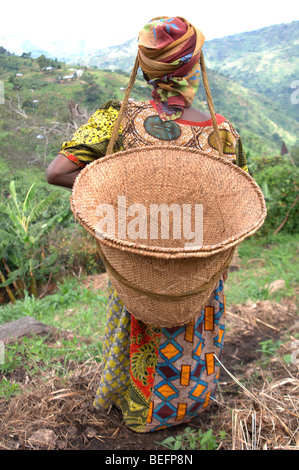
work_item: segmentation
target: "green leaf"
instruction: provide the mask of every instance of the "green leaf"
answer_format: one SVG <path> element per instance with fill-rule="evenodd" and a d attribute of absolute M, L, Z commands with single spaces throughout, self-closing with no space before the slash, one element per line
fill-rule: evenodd
<path fill-rule="evenodd" d="M 19 238 L 15 235 L 10 232 L 8 232 L 4 230 L 0 229 L 0 233 L 1 237 L 4 237 L 2 241 L 2 242 L 5 241 L 10 242 L 12 238 L 13 239 L 16 241 L 19 241 Z"/>
<path fill-rule="evenodd" d="M 31 234 L 28 238 L 29 243 L 32 245 L 34 245 L 36 241 L 34 237 L 33 237 Z"/>
<path fill-rule="evenodd" d="M 164 440 L 163 441 L 164 445 L 166 442 L 166 444 L 173 443 L 175 440 L 176 439 L 172 436 L 169 437 Z"/>
<path fill-rule="evenodd" d="M 267 182 L 265 180 L 262 184 L 261 188 L 263 193 L 266 200 L 271 200 L 272 198 L 270 190 Z"/>
<path fill-rule="evenodd" d="M 288 364 L 291 364 L 292 360 L 292 356 L 291 354 L 287 354 L 283 356 L 283 360 Z"/>
<path fill-rule="evenodd" d="M 15 270 L 10 273 L 7 278 L 6 281 L 0 284 L 0 288 L 8 285 L 13 283 L 16 280 L 22 276 L 26 273 L 26 271 L 25 267 L 21 267 L 23 268 L 17 269 Z"/>
<path fill-rule="evenodd" d="M 25 198 L 23 205 L 23 213 L 24 215 L 27 211 L 30 203 L 31 202 L 35 192 L 35 183 L 33 183 L 29 189 Z"/>
<path fill-rule="evenodd" d="M 57 190 L 48 195 L 45 199 L 38 203 L 32 210 L 27 219 L 27 224 L 31 223 L 35 221 L 52 203 L 58 196 L 59 194 L 59 190 Z"/>
<path fill-rule="evenodd" d="M 160 444 L 169 449 L 174 449 L 173 442 L 177 441 L 176 440 L 173 436 L 169 436 L 169 437 L 162 441 L 161 443 L 158 442 L 156 443 Z"/>
<path fill-rule="evenodd" d="M 9 189 L 11 197 L 15 205 L 19 216 L 20 216 L 19 204 L 18 203 L 16 191 L 15 186 L 15 182 L 16 181 L 12 180 L 9 185 Z"/>
<path fill-rule="evenodd" d="M 2 203 L 0 203 L 0 213 L 4 214 L 8 214 L 9 210 L 11 210 L 9 206 Z"/>
<path fill-rule="evenodd" d="M 175 441 L 174 445 L 173 449 L 174 447 L 174 450 L 179 450 L 182 446 L 182 442 L 181 442 L 177 440 L 178 441 Z"/>
<path fill-rule="evenodd" d="M 9 215 L 9 217 L 13 223 L 14 225 L 14 229 L 15 233 L 21 237 L 23 237 L 26 232 L 25 227 L 23 226 L 20 214 L 16 214 L 12 211 L 10 211 L 8 215 Z"/>

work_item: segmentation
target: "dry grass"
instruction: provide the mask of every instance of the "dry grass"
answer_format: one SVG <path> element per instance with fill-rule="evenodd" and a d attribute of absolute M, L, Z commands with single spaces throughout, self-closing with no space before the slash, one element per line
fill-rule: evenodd
<path fill-rule="evenodd" d="M 74 427 L 79 430 L 80 426 L 100 426 L 105 423 L 94 414 L 92 404 L 97 381 L 100 373 L 100 367 L 99 363 L 91 361 L 77 367 L 68 379 L 60 378 L 53 374 L 52 375 L 32 378 L 25 377 L 22 392 L 10 400 L 8 407 L 5 400 L 0 401 L 0 410 L 2 409 L 0 420 L 0 448 L 6 449 L 17 448 L 27 449 L 33 447 L 30 442 L 30 438 L 38 429 L 49 429 L 53 431 L 55 436 L 50 444 L 40 442 L 39 447 L 50 447 L 66 448 L 69 444 L 72 449 L 71 441 L 75 436 Z"/>
<path fill-rule="evenodd" d="M 255 304 L 246 304 L 232 307 L 227 313 L 228 327 L 226 340 L 227 352 L 222 358 L 222 372 L 219 392 L 210 410 L 188 424 L 206 431 L 212 428 L 215 435 L 224 430 L 227 436 L 218 446 L 224 450 L 299 450 L 299 391 L 298 364 L 285 362 L 282 358 L 291 347 L 296 327 L 296 317 L 294 307 L 291 303 L 283 305 L 270 303 L 266 301 Z M 73 364 L 73 371 L 66 377 L 58 377 L 54 370 L 31 377 L 19 370 L 13 379 L 20 384 L 21 393 L 9 400 L 0 397 L 0 450 L 25 449 L 129 449 L 138 450 L 163 448 L 156 442 L 162 442 L 167 436 L 180 434 L 184 431 L 184 426 L 139 436 L 126 428 L 118 411 L 113 409 L 108 415 L 94 411 L 92 404 L 102 366 L 95 361 L 91 360 L 81 365 Z M 251 340 L 255 337 L 257 342 L 261 338 L 283 338 L 277 353 L 266 360 L 256 350 L 256 343 Z M 255 310 L 255 321 L 250 317 Z"/>
<path fill-rule="evenodd" d="M 281 363 L 281 369 L 275 372 L 286 375 L 268 384 L 268 376 L 262 383 L 261 388 L 253 387 L 249 390 L 235 377 L 229 373 L 235 383 L 239 386 L 241 391 L 238 399 L 232 408 L 230 408 L 231 420 L 231 450 L 278 450 L 299 450 L 299 387 L 298 370 L 297 373 L 297 378 L 291 374 L 290 370 L 286 370 L 285 365 Z"/>

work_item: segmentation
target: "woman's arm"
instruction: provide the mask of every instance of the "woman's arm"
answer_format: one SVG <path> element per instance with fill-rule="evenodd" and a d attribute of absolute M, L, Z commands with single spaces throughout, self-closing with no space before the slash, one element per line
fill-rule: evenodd
<path fill-rule="evenodd" d="M 77 165 L 69 160 L 63 154 L 59 154 L 52 162 L 49 166 L 46 171 L 46 178 L 48 183 L 51 184 L 68 188 L 72 188 L 75 180 L 81 170 Z"/>

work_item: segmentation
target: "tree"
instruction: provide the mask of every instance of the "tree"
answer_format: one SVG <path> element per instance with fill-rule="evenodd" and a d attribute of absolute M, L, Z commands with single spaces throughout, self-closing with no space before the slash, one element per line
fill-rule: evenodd
<path fill-rule="evenodd" d="M 22 56 L 20 57 L 25 58 L 31 58 L 32 53 L 30 52 L 23 52 Z"/>
<path fill-rule="evenodd" d="M 42 69 L 45 67 L 50 67 L 50 66 L 55 68 L 59 68 L 57 60 L 53 60 L 48 58 L 47 59 L 43 53 L 42 55 L 37 58 L 36 60 L 41 70 Z"/>
<path fill-rule="evenodd" d="M 260 166 L 253 176 L 256 181 L 263 191 L 267 205 L 267 217 L 265 223 L 259 232 L 259 236 L 275 233 L 283 227 L 284 231 L 291 233 L 298 233 L 298 215 L 299 169 L 292 164 L 286 156 L 279 161 L 275 164 L 275 157 L 269 157 L 264 159 L 264 166 Z"/>
<path fill-rule="evenodd" d="M 10 55 L 10 52 L 7 50 L 2 46 L 0 46 L 0 54 Z"/>
<path fill-rule="evenodd" d="M 45 68 L 48 64 L 48 61 L 44 54 L 40 55 L 42 56 L 39 56 L 36 60 L 41 70 L 44 66 Z"/>

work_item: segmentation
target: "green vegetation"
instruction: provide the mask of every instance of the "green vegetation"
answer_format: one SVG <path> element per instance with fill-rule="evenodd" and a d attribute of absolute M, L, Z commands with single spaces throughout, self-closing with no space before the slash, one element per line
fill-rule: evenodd
<path fill-rule="evenodd" d="M 37 299 L 33 296 L 26 293 L 25 298 L 1 307 L 0 312 L 0 324 L 15 320 L 25 316 L 30 316 L 57 329 L 57 334 L 51 337 L 34 335 L 29 338 L 23 338 L 19 341 L 5 345 L 5 359 L 4 364 L 0 364 L 0 371 L 4 376 L 0 385 L 0 394 L 9 397 L 19 392 L 19 388 L 9 381 L 9 374 L 21 367 L 31 376 L 52 370 L 57 374 L 67 377 L 72 370 L 74 364 L 84 363 L 92 358 L 95 361 L 100 361 L 102 345 L 101 340 L 104 326 L 105 316 L 106 297 L 102 294 L 79 283 L 75 278 L 62 280 L 57 286 L 56 292 L 41 299 Z M 64 336 L 66 331 L 70 332 L 68 337 Z"/>
<path fill-rule="evenodd" d="M 0 396 L 4 397 L 8 400 L 12 397 L 17 394 L 21 392 L 19 385 L 11 382 L 4 378 L 3 378 L 0 383 Z"/>
<path fill-rule="evenodd" d="M 171 436 L 162 441 L 160 444 L 161 445 L 169 449 L 174 450 L 213 450 L 217 449 L 218 444 L 217 440 L 221 441 L 221 440 L 225 439 L 225 432 L 220 432 L 218 436 L 214 436 L 212 428 L 204 433 L 200 430 L 193 429 L 190 427 L 186 427 L 183 433 L 178 435 L 175 437 Z"/>
<path fill-rule="evenodd" d="M 275 236 L 253 237 L 242 242 L 239 247 L 238 251 L 241 261 L 241 267 L 240 271 L 231 272 L 226 283 L 226 297 L 228 304 L 236 304 L 243 303 L 250 299 L 254 301 L 270 299 L 277 302 L 286 297 L 295 297 L 299 280 L 298 273 L 297 253 L 298 249 L 298 236 L 286 233 L 280 233 Z M 269 290 L 269 285 L 279 279 L 284 281 L 284 287 L 271 294 Z"/>
<path fill-rule="evenodd" d="M 273 233 L 277 230 L 283 227 L 289 233 L 298 233 L 298 205 L 297 205 L 299 193 L 299 168 L 287 158 L 275 157 L 261 158 L 258 162 L 256 159 L 252 165 L 252 172 L 255 179 L 263 191 L 267 203 L 268 217 L 259 235 L 263 235 Z"/>
<path fill-rule="evenodd" d="M 204 48 L 208 66 L 219 72 L 228 76 L 236 82 L 273 102 L 280 117 L 284 116 L 291 116 L 293 121 L 298 119 L 298 112 L 295 105 L 291 101 L 291 95 L 294 90 L 291 88 L 292 82 L 298 78 L 297 46 L 298 42 L 298 20 L 287 24 L 276 25 L 260 29 L 206 42 Z M 260 103 L 262 108 L 265 104 L 263 99 Z"/>
<path fill-rule="evenodd" d="M 56 156 L 62 141 L 70 137 L 78 126 L 84 123 L 100 103 L 112 98 L 121 100 L 128 81 L 128 73 L 84 67 L 82 75 L 78 74 L 79 67 L 75 67 L 75 76 L 71 79 L 60 79 L 72 72 L 65 64 L 42 58 L 36 60 L 27 55 L 20 57 L 8 54 L 0 48 L 0 71 L 5 90 L 5 104 L 0 106 L 0 165 L 1 179 L 0 202 L 0 272 L 1 276 L 0 295 L 0 325 L 28 315 L 54 327 L 57 335 L 33 336 L 5 346 L 5 363 L 0 365 L 0 395 L 8 400 L 23 391 L 13 377 L 14 372 L 22 370 L 31 377 L 41 375 L 45 381 L 51 372 L 67 380 L 75 367 L 91 360 L 100 362 L 102 357 L 102 339 L 105 320 L 106 297 L 103 292 L 91 289 L 83 282 L 87 275 L 102 272 L 103 267 L 90 236 L 74 222 L 69 206 L 69 190 L 50 187 L 45 180 L 45 170 L 49 162 Z M 242 269 L 230 272 L 226 285 L 226 299 L 228 304 L 239 304 L 247 301 L 296 299 L 298 280 L 297 258 L 298 250 L 298 173 L 299 147 L 297 142 L 298 128 L 296 123 L 281 114 L 277 119 L 276 106 L 269 98 L 215 73 L 211 79 L 211 88 L 217 110 L 233 121 L 242 137 L 249 159 L 250 172 L 264 192 L 268 210 L 266 222 L 257 235 L 243 242 L 238 249 Z M 169 437 L 160 444 L 169 449 L 217 449 L 225 437 L 224 432 L 215 435 L 213 429 L 203 432 L 187 426 L 182 434 Z M 270 339 L 259 343 L 265 365 L 276 354 L 281 342 Z M 139 76 L 131 94 L 136 99 L 149 99 L 150 93 Z M 199 108 L 206 109 L 204 92 L 200 88 L 196 103 Z M 291 150 L 290 154 L 278 155 L 283 139 Z M 275 292 L 270 291 L 271 282 L 283 280 L 283 287 Z M 49 284 L 56 285 L 51 294 L 47 296 Z M 44 72 L 43 67 L 52 67 Z M 285 361 L 291 361 L 286 354 Z M 229 97 L 226 103 L 223 96 Z"/>
<path fill-rule="evenodd" d="M 50 70 L 42 70 L 39 64 L 40 58 L 36 59 L 20 57 L 10 54 L 0 53 L 0 69 L 1 79 L 4 83 L 5 99 L 4 105 L 0 105 L 0 160 L 14 162 L 23 166 L 30 164 L 44 169 L 50 160 L 54 158 L 60 148 L 62 141 L 70 137 L 79 125 L 85 122 L 95 109 L 104 102 L 112 98 L 122 100 L 128 79 L 127 74 L 107 72 L 94 69 L 86 70 L 69 67 L 65 64 L 60 63 Z M 143 82 L 139 78 L 135 84 L 132 93 L 138 100 L 149 96 L 149 91 L 142 87 Z"/>
<path fill-rule="evenodd" d="M 215 111 L 224 116 L 233 124 L 242 139 L 246 153 L 258 158 L 279 154 L 282 146 L 282 142 L 286 143 L 290 150 L 298 144 L 299 125 L 297 120 L 291 117 L 286 108 L 280 109 L 275 101 L 265 95 L 254 90 L 250 89 L 226 76 L 221 74 L 217 71 L 208 69 L 209 86 L 212 94 Z M 202 83 L 200 85 L 197 96 L 193 105 L 208 112 L 206 96 Z"/>
<path fill-rule="evenodd" d="M 7 266 L 5 259 L 15 269 L 7 268 L 8 274 L 6 282 L 2 273 L 2 286 L 7 286 L 13 284 L 18 294 L 22 297 L 25 290 L 29 290 L 30 293 L 37 297 L 37 279 L 43 274 L 45 280 L 45 274 L 49 274 L 49 267 L 53 266 L 53 255 L 51 259 L 41 255 L 45 253 L 43 241 L 46 235 L 55 224 L 60 224 L 70 215 L 68 210 L 66 209 L 50 217 L 47 211 L 51 205 L 59 195 L 59 191 L 54 191 L 45 198 L 36 203 L 32 203 L 34 195 L 34 191 L 35 187 L 34 182 L 30 187 L 23 203 L 18 200 L 14 180 L 9 185 L 11 203 L 3 204 L 0 205 L 0 214 L 7 216 L 4 224 L 5 228 L 0 230 L 2 238 L 0 245 L 2 257 L 2 261 Z M 11 301 L 15 300 L 14 296 L 8 291 Z M 47 266 L 46 273 L 42 267 Z"/>
<path fill-rule="evenodd" d="M 104 101 L 111 98 L 122 99 L 129 76 L 127 72 L 103 70 L 85 67 L 80 71 L 78 65 L 70 70 L 67 65 L 41 56 L 34 60 L 28 53 L 19 58 L 2 49 L 0 53 L 0 69 L 5 91 L 5 104 L 0 106 L 0 166 L 2 183 L 0 195 L 1 224 L 2 238 L 0 247 L 1 299 L 5 301 L 23 297 L 26 291 L 38 295 L 49 278 L 54 280 L 73 272 L 90 274 L 101 271 L 103 267 L 90 238 L 73 220 L 69 206 L 69 190 L 55 189 L 45 182 L 45 168 L 58 152 L 62 141 L 70 137 L 76 128 L 87 120 L 89 115 Z M 284 245 L 279 243 L 280 235 L 298 234 L 298 166 L 298 147 L 292 147 L 291 154 L 279 155 L 269 149 L 279 145 L 282 134 L 267 132 L 259 125 L 269 123 L 262 114 L 260 96 L 254 96 L 250 90 L 230 81 L 227 77 L 212 74 L 211 85 L 215 104 L 224 107 L 220 111 L 239 123 L 247 119 L 246 113 L 259 116 L 258 123 L 253 119 L 243 128 L 241 136 L 247 149 L 250 171 L 264 192 L 268 211 L 266 222 L 254 240 L 245 241 L 239 252 L 250 253 L 252 249 L 265 250 L 259 255 L 268 270 L 259 280 L 255 275 L 255 265 L 248 266 L 245 280 L 243 271 L 240 280 L 253 298 L 268 297 L 267 286 L 279 272 L 285 281 L 288 292 L 293 292 L 296 270 L 294 264 L 295 246 L 287 249 L 291 240 Z M 140 75 L 134 85 L 132 96 L 137 99 L 149 98 L 149 91 Z M 282 252 L 276 255 L 275 249 L 268 250 L 266 240 L 278 231 L 278 235 L 270 243 Z M 196 104 L 202 108 L 206 107 L 204 93 L 200 88 Z M 273 105 L 263 102 L 263 113 Z M 65 80 L 59 79 L 71 74 L 75 77 Z M 226 103 L 222 96 L 230 96 Z M 238 296 L 232 292 L 233 302 Z"/>

